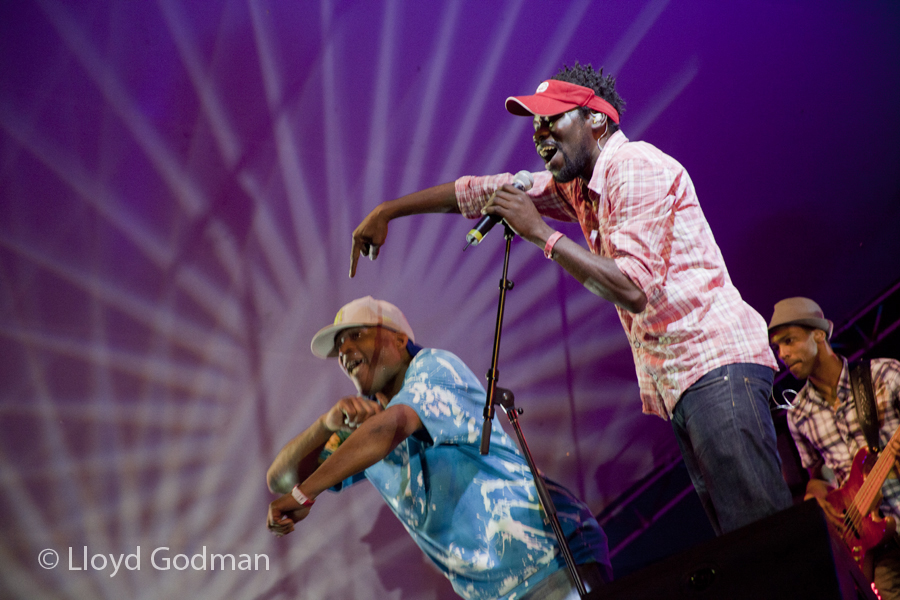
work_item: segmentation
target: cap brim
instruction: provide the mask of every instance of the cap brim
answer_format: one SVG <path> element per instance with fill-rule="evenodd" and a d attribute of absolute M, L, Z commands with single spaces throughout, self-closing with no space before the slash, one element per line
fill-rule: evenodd
<path fill-rule="evenodd" d="M 827 334 L 827 336 L 830 340 L 833 328 L 833 324 L 830 320 L 814 318 L 804 318 L 802 319 L 790 320 L 769 325 L 768 330 L 770 334 L 775 329 L 786 326 L 795 325 L 799 325 L 824 330 Z"/>
<path fill-rule="evenodd" d="M 518 116 L 540 116 L 547 117 L 561 114 L 578 107 L 578 105 L 573 103 L 552 99 L 545 96 L 535 96 L 508 97 L 505 104 L 507 111 Z"/>
<path fill-rule="evenodd" d="M 341 331 L 352 328 L 361 327 L 373 327 L 377 326 L 409 336 L 409 334 L 400 330 L 384 324 L 376 325 L 369 323 L 342 323 L 328 326 L 316 333 L 311 342 L 310 348 L 313 354 L 318 357 L 323 359 L 337 357 L 338 351 L 335 342 L 336 335 Z"/>
<path fill-rule="evenodd" d="M 337 333 L 343 330 L 358 327 L 366 327 L 372 325 L 363 323 L 341 323 L 336 325 L 331 325 L 323 328 L 315 334 L 311 342 L 311 350 L 314 355 L 320 358 L 331 358 L 337 356 L 337 349 L 335 345 L 335 337 Z"/>

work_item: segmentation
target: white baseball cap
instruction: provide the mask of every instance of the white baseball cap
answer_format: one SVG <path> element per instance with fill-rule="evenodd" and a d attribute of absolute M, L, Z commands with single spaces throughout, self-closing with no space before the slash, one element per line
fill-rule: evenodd
<path fill-rule="evenodd" d="M 353 301 L 345 305 L 338 311 L 333 324 L 325 327 L 316 333 L 311 343 L 311 350 L 314 355 L 321 358 L 336 357 L 338 352 L 335 342 L 336 335 L 341 331 L 356 327 L 379 326 L 406 334 L 410 341 L 415 341 L 413 332 L 402 312 L 394 305 L 385 301 L 374 299 L 371 295 Z"/>

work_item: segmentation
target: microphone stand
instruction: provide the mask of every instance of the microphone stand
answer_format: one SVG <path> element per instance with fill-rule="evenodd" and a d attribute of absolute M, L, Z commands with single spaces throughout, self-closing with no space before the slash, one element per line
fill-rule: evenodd
<path fill-rule="evenodd" d="M 500 292 L 491 363 L 490 369 L 487 374 L 488 384 L 482 431 L 480 453 L 486 456 L 489 452 L 492 423 L 499 393 L 499 402 L 515 431 L 519 445 L 531 471 L 540 502 L 555 534 L 569 573 L 575 584 L 580 597 L 584 598 L 587 593 L 584 585 L 578 573 L 572 554 L 558 518 L 555 506 L 544 481 L 537 468 L 518 421 L 518 415 L 524 411 L 514 406 L 514 395 L 510 390 L 498 388 L 496 384 L 499 377 L 498 366 L 501 331 L 507 291 L 515 286 L 507 277 L 511 242 L 515 234 L 504 220 L 505 251 L 502 275 L 499 286 Z"/>

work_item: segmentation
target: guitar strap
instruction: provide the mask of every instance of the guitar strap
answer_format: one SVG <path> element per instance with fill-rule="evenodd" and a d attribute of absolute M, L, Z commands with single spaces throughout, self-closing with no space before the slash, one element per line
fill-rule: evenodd
<path fill-rule="evenodd" d="M 881 450 L 878 434 L 879 428 L 877 410 L 871 372 L 870 360 L 862 360 L 850 367 L 850 384 L 856 407 L 859 425 L 865 437 L 870 453 L 874 454 Z"/>

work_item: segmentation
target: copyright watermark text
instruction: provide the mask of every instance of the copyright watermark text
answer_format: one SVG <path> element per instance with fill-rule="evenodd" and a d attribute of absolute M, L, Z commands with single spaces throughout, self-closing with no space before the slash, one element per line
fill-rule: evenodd
<path fill-rule="evenodd" d="M 175 553 L 168 547 L 162 546 L 154 549 L 146 558 L 151 569 L 162 571 L 183 571 L 187 570 L 202 571 L 208 570 L 215 571 L 246 571 L 269 570 L 269 557 L 265 554 L 251 554 L 210 553 L 204 545 L 201 551 L 190 556 L 183 553 Z M 68 571 L 110 571 L 109 576 L 114 577 L 122 568 L 133 571 L 142 569 L 142 549 L 138 545 L 133 553 L 107 554 L 90 554 L 86 545 L 79 551 L 72 547 L 68 547 Z M 60 558 L 55 549 L 45 549 L 39 553 L 38 562 L 44 569 L 52 569 L 58 566 Z"/>

